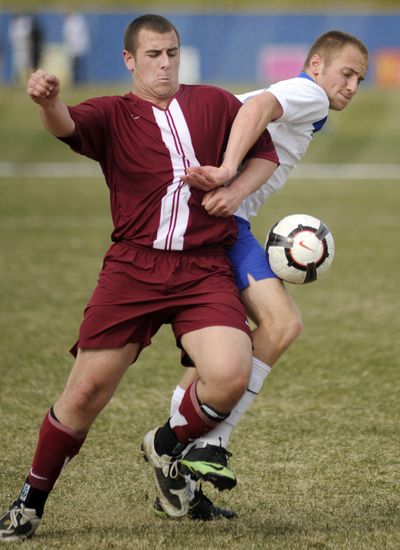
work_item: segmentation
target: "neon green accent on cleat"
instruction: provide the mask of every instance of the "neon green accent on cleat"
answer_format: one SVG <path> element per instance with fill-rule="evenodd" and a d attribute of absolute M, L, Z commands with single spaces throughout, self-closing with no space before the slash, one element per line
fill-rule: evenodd
<path fill-rule="evenodd" d="M 180 459 L 180 465 L 186 468 L 193 474 L 199 474 L 201 477 L 206 476 L 211 474 L 215 476 L 222 477 L 232 480 L 236 479 L 232 471 L 225 467 L 219 464 L 212 463 L 200 461 L 187 461 L 184 459 Z"/>

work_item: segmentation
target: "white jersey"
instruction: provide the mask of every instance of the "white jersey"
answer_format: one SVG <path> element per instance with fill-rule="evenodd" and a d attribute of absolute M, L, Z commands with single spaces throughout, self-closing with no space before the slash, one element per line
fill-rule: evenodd
<path fill-rule="evenodd" d="M 266 183 L 244 200 L 235 214 L 248 220 L 257 214 L 260 208 L 271 194 L 281 188 L 285 183 L 292 169 L 296 167 L 299 161 L 304 155 L 315 132 L 321 129 L 327 118 L 329 106 L 329 100 L 324 90 L 306 73 L 301 73 L 298 77 L 278 82 L 267 88 L 243 94 L 237 96 L 243 103 L 251 97 L 267 91 L 273 94 L 282 106 L 283 112 L 281 117 L 267 126 L 272 138 L 280 161 L 280 165 Z"/>

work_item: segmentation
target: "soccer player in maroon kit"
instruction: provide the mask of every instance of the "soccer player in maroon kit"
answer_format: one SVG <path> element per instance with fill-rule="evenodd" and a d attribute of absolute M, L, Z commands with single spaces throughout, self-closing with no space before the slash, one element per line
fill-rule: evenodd
<path fill-rule="evenodd" d="M 124 374 L 163 323 L 171 324 L 178 344 L 196 365 L 199 379 L 189 387 L 177 412 L 160 427 L 149 431 L 144 437 L 142 451 L 154 470 L 158 496 L 166 513 L 175 518 L 189 513 L 189 496 L 185 481 L 179 471 L 179 455 L 189 442 L 210 430 L 227 416 L 245 390 L 250 372 L 251 340 L 245 314 L 224 249 L 235 241 L 236 226 L 233 218 L 210 217 L 202 204 L 204 192 L 190 187 L 182 180 L 189 165 L 220 165 L 232 123 L 241 104 L 233 95 L 217 87 L 179 85 L 179 34 L 171 23 L 160 16 L 146 15 L 131 22 L 125 32 L 124 62 L 133 77 L 133 91 L 123 96 L 97 97 L 70 108 L 59 99 L 60 83 L 56 76 L 39 69 L 28 80 L 28 94 L 38 106 L 42 122 L 48 131 L 68 144 L 75 151 L 99 162 L 109 189 L 113 223 L 112 244 L 106 254 L 96 287 L 86 307 L 77 342 L 71 350 L 75 357 L 75 363 L 60 397 L 45 415 L 32 465 L 19 497 L 0 521 L 0 540 L 18 540 L 31 536 L 39 525 L 47 498 L 65 464 L 79 452 L 92 423 L 111 398 Z M 279 162 L 269 135 L 266 131 L 250 151 L 245 168 L 233 184 L 244 197 L 265 181 Z M 229 485 L 231 473 L 225 463 L 220 465 L 222 484 Z"/>

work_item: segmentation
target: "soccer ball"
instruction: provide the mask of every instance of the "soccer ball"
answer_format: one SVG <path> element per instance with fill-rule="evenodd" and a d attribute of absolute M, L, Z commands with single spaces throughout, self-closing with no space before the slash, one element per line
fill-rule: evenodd
<path fill-rule="evenodd" d="M 301 284 L 315 281 L 331 267 L 334 256 L 334 240 L 332 234 L 324 223 L 317 218 L 304 214 L 288 215 L 274 225 L 267 236 L 265 247 L 271 268 L 280 279 L 292 283 Z"/>

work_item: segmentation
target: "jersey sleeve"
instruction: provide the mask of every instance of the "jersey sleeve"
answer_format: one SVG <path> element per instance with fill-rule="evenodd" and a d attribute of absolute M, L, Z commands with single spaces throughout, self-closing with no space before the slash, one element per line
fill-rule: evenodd
<path fill-rule="evenodd" d="M 215 108 L 214 116 L 221 121 L 219 127 L 224 126 L 225 130 L 225 150 L 232 124 L 241 106 L 241 102 L 238 97 L 225 90 L 218 88 L 213 88 L 218 94 L 214 96 Z M 250 158 L 260 158 L 271 161 L 279 165 L 279 159 L 269 131 L 266 129 L 247 153 L 244 160 L 248 160 Z M 222 116 L 222 109 L 225 109 L 225 114 Z"/>
<path fill-rule="evenodd" d="M 84 102 L 78 105 L 68 107 L 69 112 L 75 124 L 75 132 L 73 136 L 69 138 L 61 138 L 61 141 L 66 143 L 76 152 L 99 162 L 104 156 L 106 151 L 107 139 L 108 103 L 107 98 L 95 98 Z"/>
<path fill-rule="evenodd" d="M 329 101 L 327 96 L 323 89 L 314 82 L 304 78 L 299 77 L 279 82 L 270 86 L 266 90 L 274 95 L 282 106 L 283 112 L 282 116 L 274 122 L 285 122 L 293 124 L 312 123 L 322 120 L 327 116 L 329 107 Z"/>
<path fill-rule="evenodd" d="M 279 165 L 279 158 L 270 134 L 268 130 L 264 130 L 264 131 L 252 147 L 245 156 L 244 160 L 248 160 L 250 158 L 260 158 L 271 161 L 278 165 Z"/>
<path fill-rule="evenodd" d="M 266 88 L 262 88 L 264 89 L 260 89 L 248 92 L 241 94 L 237 94 L 236 96 L 238 100 L 242 102 L 240 103 L 244 103 L 252 97 L 256 95 L 258 95 L 266 91 Z"/>

